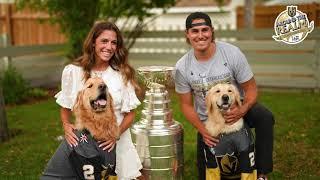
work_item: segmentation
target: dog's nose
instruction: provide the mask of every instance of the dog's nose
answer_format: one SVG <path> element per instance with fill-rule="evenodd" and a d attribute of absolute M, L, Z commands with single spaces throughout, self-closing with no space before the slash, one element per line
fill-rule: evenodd
<path fill-rule="evenodd" d="M 229 100 L 229 96 L 226 94 L 225 93 L 222 97 L 222 100 L 226 102 L 227 101 Z"/>
<path fill-rule="evenodd" d="M 106 85 L 104 84 L 100 84 L 98 87 L 99 90 L 104 91 L 106 90 Z"/>

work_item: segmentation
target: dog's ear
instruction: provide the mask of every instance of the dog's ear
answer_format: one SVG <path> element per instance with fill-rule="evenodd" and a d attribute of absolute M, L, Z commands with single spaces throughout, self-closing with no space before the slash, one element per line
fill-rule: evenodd
<path fill-rule="evenodd" d="M 240 98 L 240 94 L 237 88 L 235 87 L 234 88 L 235 96 L 236 104 L 237 102 L 238 106 L 242 106 L 242 102 Z"/>
<path fill-rule="evenodd" d="M 113 99 L 110 93 L 108 93 L 108 98 L 107 96 L 108 100 L 106 101 L 109 101 L 110 108 L 107 109 L 110 109 L 111 112 L 115 119 L 116 119 L 115 112 L 114 114 L 114 110 L 113 106 L 114 108 Z"/>
<path fill-rule="evenodd" d="M 83 103 L 82 99 L 84 92 L 84 90 L 80 90 L 82 91 L 79 91 L 74 105 L 72 109 L 73 111 L 76 110 L 83 105 Z"/>
<path fill-rule="evenodd" d="M 212 94 L 210 90 L 209 90 L 207 94 L 205 99 L 206 103 L 206 105 L 208 113 L 207 114 L 209 115 L 213 113 L 214 109 L 213 105 L 212 104 Z"/>

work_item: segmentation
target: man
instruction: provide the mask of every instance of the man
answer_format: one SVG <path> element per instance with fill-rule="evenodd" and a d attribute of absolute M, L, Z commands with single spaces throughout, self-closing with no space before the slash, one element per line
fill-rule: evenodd
<path fill-rule="evenodd" d="M 272 172 L 273 164 L 272 158 L 273 146 L 273 128 L 274 120 L 271 112 L 257 102 L 257 86 L 253 74 L 247 61 L 243 53 L 236 47 L 227 43 L 215 41 L 214 30 L 212 26 L 210 17 L 206 14 L 201 12 L 190 13 L 186 20 L 186 29 L 185 33 L 188 43 L 193 47 L 176 63 L 175 84 L 175 89 L 179 96 L 181 108 L 188 121 L 198 130 L 197 149 L 197 165 L 200 180 L 204 180 L 206 171 L 204 150 L 204 146 L 215 147 L 220 140 L 216 137 L 211 137 L 203 124 L 207 119 L 205 100 L 206 92 L 214 85 L 221 82 L 230 82 L 236 85 L 242 95 L 243 105 L 239 107 L 232 107 L 231 111 L 224 115 L 226 122 L 231 124 L 243 117 L 249 126 L 255 128 L 256 138 L 255 146 L 256 154 L 256 166 L 258 173 L 258 180 L 267 180 L 266 174 Z"/>

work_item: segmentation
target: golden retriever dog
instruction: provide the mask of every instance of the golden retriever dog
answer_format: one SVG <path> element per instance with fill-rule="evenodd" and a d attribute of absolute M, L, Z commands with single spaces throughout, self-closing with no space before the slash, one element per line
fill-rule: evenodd
<path fill-rule="evenodd" d="M 101 78 L 89 78 L 85 83 L 83 89 L 78 94 L 73 110 L 75 117 L 75 122 L 76 130 L 73 131 L 79 139 L 77 146 L 70 146 L 64 138 L 57 150 L 48 163 L 46 168 L 43 173 L 41 180 L 64 179 L 103 179 L 109 176 L 114 175 L 114 171 L 116 162 L 116 155 L 115 148 L 111 151 L 103 151 L 103 150 L 96 141 L 107 141 L 113 139 L 117 139 L 119 132 L 115 114 L 113 108 L 113 103 L 111 95 L 108 92 L 108 88 Z"/>
<path fill-rule="evenodd" d="M 206 98 L 206 103 L 208 114 L 208 120 L 207 120 L 205 125 L 208 131 L 213 137 L 217 137 L 219 134 L 224 133 L 228 133 L 240 130 L 243 126 L 243 120 L 242 118 L 235 123 L 231 125 L 226 124 L 223 116 L 223 112 L 229 111 L 231 106 L 233 105 L 237 105 L 241 106 L 240 96 L 239 92 L 235 86 L 231 84 L 223 83 L 225 84 L 218 84 L 214 86 L 209 90 L 207 95 Z"/>
<path fill-rule="evenodd" d="M 86 82 L 83 89 L 79 92 L 73 109 L 75 117 L 75 125 L 77 130 L 87 129 L 91 134 L 97 141 L 106 141 L 112 139 L 117 139 L 119 135 L 119 132 L 115 114 L 114 114 L 112 97 L 108 92 L 108 88 L 101 78 L 89 78 Z"/>
<path fill-rule="evenodd" d="M 214 147 L 205 146 L 205 152 L 207 165 L 206 174 L 206 180 L 214 180 L 221 179 L 221 177 L 228 179 L 231 177 L 236 177 L 247 180 L 256 180 L 257 176 L 255 168 L 255 159 L 253 137 L 251 131 L 245 123 L 244 123 L 242 118 L 233 124 L 226 124 L 223 113 L 229 111 L 232 106 L 240 106 L 242 105 L 239 92 L 235 86 L 231 84 L 223 83 L 225 84 L 218 84 L 212 87 L 208 92 L 206 98 L 206 102 L 208 117 L 207 121 L 205 122 L 205 126 L 212 137 L 219 137 L 219 143 Z"/>

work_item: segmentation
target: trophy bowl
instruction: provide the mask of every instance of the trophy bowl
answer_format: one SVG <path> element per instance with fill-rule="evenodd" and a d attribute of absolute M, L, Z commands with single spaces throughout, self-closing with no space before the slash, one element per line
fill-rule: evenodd
<path fill-rule="evenodd" d="M 169 87 L 173 87 L 174 82 L 173 79 L 173 75 L 174 67 L 168 66 L 143 66 L 138 68 L 137 67 L 138 80 L 139 84 L 141 84 L 146 87 L 150 89 L 155 88 L 159 88 L 162 86 Z"/>

